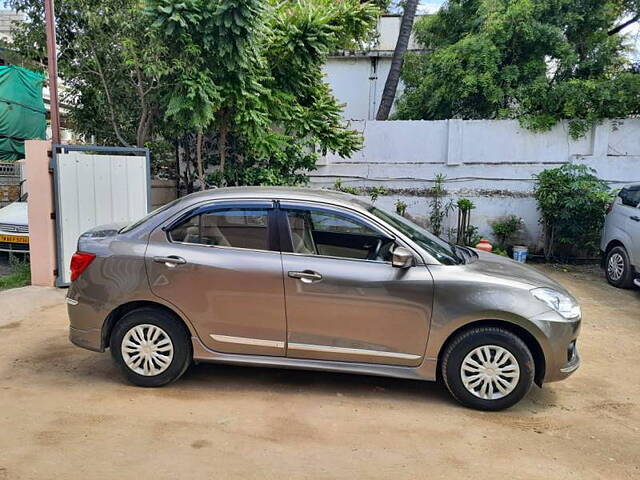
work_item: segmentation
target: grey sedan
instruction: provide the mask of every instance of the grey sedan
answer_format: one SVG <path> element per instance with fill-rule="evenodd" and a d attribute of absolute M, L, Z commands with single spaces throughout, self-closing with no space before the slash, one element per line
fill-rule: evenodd
<path fill-rule="evenodd" d="M 172 202 L 133 224 L 100 227 L 82 235 L 71 264 L 72 282 L 67 299 L 72 343 L 101 353 L 107 348 L 127 379 L 140 386 L 157 387 L 177 380 L 193 361 L 332 371 L 433 381 L 441 378 L 455 399 L 469 407 L 487 410 L 505 409 L 522 399 L 533 385 L 564 379 L 580 366 L 576 343 L 581 321 L 580 305 L 563 287 L 533 269 L 503 257 L 447 243 L 403 217 L 378 208 L 353 196 L 337 192 L 285 188 L 230 188 L 197 193 Z"/>

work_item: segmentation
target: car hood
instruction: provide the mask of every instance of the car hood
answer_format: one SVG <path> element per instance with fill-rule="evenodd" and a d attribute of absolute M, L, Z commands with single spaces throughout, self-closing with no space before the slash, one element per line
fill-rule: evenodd
<path fill-rule="evenodd" d="M 477 261 L 467 264 L 468 269 L 472 271 L 476 271 L 480 274 L 496 277 L 509 281 L 527 285 L 533 288 L 542 287 L 552 288 L 564 293 L 568 293 L 565 288 L 558 283 L 532 267 L 527 265 L 502 256 L 474 249 L 478 256 Z"/>
<path fill-rule="evenodd" d="M 28 225 L 28 206 L 27 202 L 14 202 L 5 207 L 0 209 L 0 223 L 4 224 L 21 225 Z"/>

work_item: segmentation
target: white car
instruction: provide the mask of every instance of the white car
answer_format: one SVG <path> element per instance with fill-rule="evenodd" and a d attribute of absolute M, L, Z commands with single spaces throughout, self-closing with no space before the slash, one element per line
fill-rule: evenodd
<path fill-rule="evenodd" d="M 29 237 L 28 216 L 27 193 L 17 201 L 5 207 L 0 209 L 0 252 L 21 253 L 29 253 Z"/>
<path fill-rule="evenodd" d="M 624 187 L 615 198 L 606 217 L 601 244 L 601 251 L 607 279 L 610 284 L 620 288 L 631 288 L 634 284 L 640 288 L 640 183 Z"/>

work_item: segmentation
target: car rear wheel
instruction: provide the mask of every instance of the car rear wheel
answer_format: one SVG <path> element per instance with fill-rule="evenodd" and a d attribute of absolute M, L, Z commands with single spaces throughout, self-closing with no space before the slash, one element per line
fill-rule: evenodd
<path fill-rule="evenodd" d="M 178 379 L 187 370 L 192 358 L 191 346 L 188 333 L 182 325 L 169 313 L 151 308 L 143 308 L 128 313 L 115 325 L 110 341 L 110 347 L 112 358 L 130 382 L 143 387 L 159 387 L 170 383 Z"/>
<path fill-rule="evenodd" d="M 535 365 L 530 351 L 524 342 L 514 334 L 504 329 L 492 327 L 481 327 L 464 332 L 455 338 L 446 348 L 441 365 L 443 379 L 452 396 L 463 405 L 474 409 L 496 411 L 510 407 L 522 399 L 529 391 L 533 383 L 535 372 Z"/>
<path fill-rule="evenodd" d="M 633 285 L 633 269 L 627 252 L 625 248 L 621 246 L 616 246 L 609 251 L 606 258 L 606 277 L 608 282 L 612 285 L 619 288 L 631 288 Z"/>

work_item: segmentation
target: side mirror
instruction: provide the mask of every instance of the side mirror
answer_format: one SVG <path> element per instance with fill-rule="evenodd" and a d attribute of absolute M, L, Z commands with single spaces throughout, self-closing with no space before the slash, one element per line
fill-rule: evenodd
<path fill-rule="evenodd" d="M 396 268 L 409 268 L 414 266 L 415 260 L 413 255 L 407 248 L 398 246 L 393 252 L 392 261 L 392 266 Z"/>

